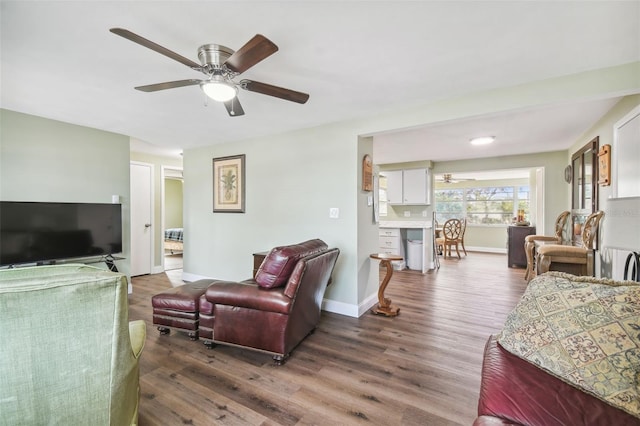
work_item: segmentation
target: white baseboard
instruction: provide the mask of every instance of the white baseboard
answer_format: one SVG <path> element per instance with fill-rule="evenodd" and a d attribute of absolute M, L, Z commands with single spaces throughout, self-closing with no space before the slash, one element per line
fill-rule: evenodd
<path fill-rule="evenodd" d="M 490 253 L 503 254 L 507 254 L 507 249 L 505 248 L 480 247 L 466 247 L 467 251 L 470 252 L 481 252 Z"/>
<path fill-rule="evenodd" d="M 326 311 L 343 315 L 357 318 L 361 316 L 365 313 L 378 302 L 377 295 L 375 294 L 369 297 L 357 306 L 352 304 L 325 299 L 323 301 L 322 309 Z"/>
<path fill-rule="evenodd" d="M 182 276 L 182 280 L 186 282 L 192 282 L 197 281 L 203 279 L 213 279 L 213 278 L 196 274 L 185 272 L 183 270 Z"/>

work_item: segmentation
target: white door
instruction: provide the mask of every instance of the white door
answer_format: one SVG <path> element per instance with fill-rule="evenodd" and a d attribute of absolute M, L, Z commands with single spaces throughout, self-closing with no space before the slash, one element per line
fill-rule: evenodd
<path fill-rule="evenodd" d="M 152 187 L 153 165 L 141 163 L 131 163 L 130 167 L 131 221 L 131 276 L 137 276 L 151 273 L 152 255 L 152 236 L 153 232 L 152 221 Z"/>

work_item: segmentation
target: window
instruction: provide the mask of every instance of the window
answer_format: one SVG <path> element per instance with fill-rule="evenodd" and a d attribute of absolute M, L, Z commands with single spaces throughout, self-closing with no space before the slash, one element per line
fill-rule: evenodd
<path fill-rule="evenodd" d="M 452 218 L 460 218 L 464 216 L 464 189 L 441 189 L 439 190 L 435 190 L 436 216 L 437 222 L 441 224 Z"/>
<path fill-rule="evenodd" d="M 436 209 L 436 219 L 440 224 L 451 218 L 466 218 L 470 224 L 479 225 L 507 225 L 512 222 L 512 218 L 516 216 L 519 209 L 524 210 L 525 215 L 529 215 L 529 186 L 502 186 L 500 187 L 484 187 L 441 189 L 435 189 Z"/>

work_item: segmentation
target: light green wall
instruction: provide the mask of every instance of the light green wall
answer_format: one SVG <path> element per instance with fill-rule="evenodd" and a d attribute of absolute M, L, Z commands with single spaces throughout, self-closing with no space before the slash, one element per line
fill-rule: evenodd
<path fill-rule="evenodd" d="M 130 157 L 132 161 L 150 164 L 154 165 L 153 188 L 153 202 L 154 210 L 153 214 L 154 242 L 154 247 L 152 273 L 158 273 L 163 271 L 162 262 L 163 253 L 162 246 L 163 242 L 162 217 L 162 187 L 163 181 L 162 170 L 164 166 L 170 167 L 183 168 L 183 160 L 179 158 L 175 158 L 155 155 L 137 152 L 131 152 Z"/>
<path fill-rule="evenodd" d="M 361 137 L 359 140 L 355 168 L 357 171 L 357 188 L 358 192 L 357 221 L 358 230 L 357 237 L 358 245 L 357 247 L 358 259 L 356 263 L 358 270 L 357 274 L 358 280 L 358 286 L 357 299 L 358 305 L 357 312 L 353 312 L 359 316 L 371 305 L 367 303 L 367 299 L 376 294 L 379 286 L 379 271 L 378 262 L 370 261 L 369 256 L 371 253 L 379 251 L 377 249 L 372 251 L 371 247 L 379 247 L 378 226 L 375 222 L 373 204 L 369 205 L 368 199 L 373 197 L 373 192 L 362 191 L 362 186 L 363 178 L 362 173 L 363 159 L 365 155 L 373 156 L 373 137 Z"/>
<path fill-rule="evenodd" d="M 567 152 L 566 159 L 566 164 L 571 164 L 571 156 L 589 142 L 597 136 L 599 137 L 599 143 L 600 147 L 607 144 L 613 146 L 614 130 L 615 123 L 621 119 L 635 107 L 640 105 L 640 95 L 635 95 L 631 96 L 627 96 L 622 99 L 609 111 L 580 137 L 575 142 Z M 603 201 L 612 195 L 612 186 L 599 186 L 599 192 L 600 208 L 604 208 Z M 571 199 L 569 198 L 566 206 L 567 210 L 571 208 Z M 640 159 L 638 159 L 639 164 L 640 166 Z M 640 73 L 638 78 L 640 81 Z"/>
<path fill-rule="evenodd" d="M 252 270 L 252 253 L 268 250 L 275 246 L 295 243 L 318 237 L 332 247 L 338 247 L 341 251 L 334 273 L 334 281 L 325 295 L 337 303 L 355 304 L 357 299 L 356 275 L 357 243 L 357 135 L 344 126 L 333 125 L 253 140 L 237 142 L 184 151 L 184 226 L 185 238 L 184 269 L 186 278 L 209 277 L 236 280 L 250 278 Z M 246 154 L 246 213 L 212 213 L 212 158 Z M 339 219 L 329 219 L 329 210 L 332 206 L 340 209 Z"/>
<path fill-rule="evenodd" d="M 502 252 L 506 252 L 507 236 L 507 225 L 478 226 L 468 225 L 466 229 L 465 238 L 465 247 L 478 250 L 482 250 Z M 499 180 L 465 181 L 450 184 L 436 183 L 435 189 L 450 188 L 470 188 L 479 186 L 484 187 L 491 186 L 495 187 L 500 186 L 530 185 L 529 179 L 501 179 Z"/>
<path fill-rule="evenodd" d="M 420 108 L 250 140 L 215 145 L 184 151 L 185 189 L 185 276 L 195 278 L 204 276 L 225 279 L 241 279 L 250 276 L 252 265 L 251 253 L 269 249 L 276 245 L 293 243 L 317 236 L 342 250 L 332 284 L 325 295 L 328 300 L 328 310 L 338 311 L 347 306 L 362 312 L 362 303 L 372 297 L 366 292 L 375 290 L 366 286 L 370 272 L 368 254 L 377 251 L 377 229 L 373 226 L 360 226 L 359 222 L 370 213 L 359 188 L 360 156 L 366 150 L 358 145 L 367 142 L 359 136 L 369 136 L 379 132 L 480 115 L 559 102 L 581 100 L 613 94 L 640 92 L 640 62 L 631 64 L 479 93 L 459 98 L 430 103 Z M 553 223 L 558 212 L 564 209 L 568 195 L 568 185 L 564 182 L 562 172 L 567 163 L 565 152 L 508 157 L 510 164 L 505 164 L 505 157 L 455 163 L 460 167 L 446 171 L 485 170 L 504 168 L 545 166 L 545 217 L 546 227 Z M 212 213 L 212 157 L 247 154 L 247 189 L 246 214 Z M 328 219 L 329 207 L 339 207 L 340 219 Z"/>
<path fill-rule="evenodd" d="M 558 214 L 566 209 L 567 200 L 570 195 L 570 187 L 564 180 L 563 171 L 567 164 L 566 159 L 566 151 L 558 151 L 535 154 L 474 159 L 461 161 L 437 162 L 434 166 L 434 173 L 456 173 L 478 171 L 485 171 L 505 169 L 536 168 L 544 167 L 544 230 L 537 229 L 538 234 L 544 231 L 544 235 L 553 235 L 555 220 Z"/>
<path fill-rule="evenodd" d="M 182 180 L 176 179 L 165 179 L 165 229 L 172 228 L 183 228 L 183 184 Z"/>
<path fill-rule="evenodd" d="M 614 147 L 614 125 L 634 108 L 640 104 L 640 95 L 633 96 L 627 96 L 622 99 L 609 111 L 579 138 L 576 141 L 567 152 L 566 163 L 570 164 L 572 154 L 576 152 L 586 144 L 597 136 L 599 137 L 599 143 L 600 147 L 607 144 Z M 605 277 L 612 277 L 611 265 L 611 252 L 607 250 L 600 250 L 597 252 L 595 269 L 598 276 Z M 598 186 L 599 210 L 605 210 L 605 200 L 612 196 L 612 186 Z M 571 209 L 571 198 L 567 198 L 566 209 Z M 635 160 L 640 166 L 640 158 Z M 602 222 L 606 221 L 606 215 Z M 612 169 L 616 166 L 611 164 Z M 638 78 L 640 81 L 640 73 Z"/>
<path fill-rule="evenodd" d="M 119 270 L 129 275 L 130 231 L 129 143 L 129 137 L 2 109 L 0 113 L 0 199 L 15 201 L 40 201 L 112 203 L 112 195 L 119 195 L 122 203 L 123 221 L 123 254 L 128 260 L 118 262 Z"/>

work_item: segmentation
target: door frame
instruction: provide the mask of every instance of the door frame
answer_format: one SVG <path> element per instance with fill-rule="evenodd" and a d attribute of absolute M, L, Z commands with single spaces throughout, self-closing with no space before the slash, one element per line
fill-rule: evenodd
<path fill-rule="evenodd" d="M 161 203 L 160 201 L 161 207 L 161 249 L 161 268 L 164 273 L 165 269 L 165 256 L 164 239 L 163 235 L 165 228 L 165 181 L 168 173 L 167 172 L 168 170 L 177 171 L 183 173 L 183 167 L 162 165 L 161 168 Z M 183 262 L 184 260 L 184 240 L 183 242 Z M 182 208 L 184 214 L 184 202 Z M 183 183 L 184 181 L 184 175 L 183 177 Z"/>

